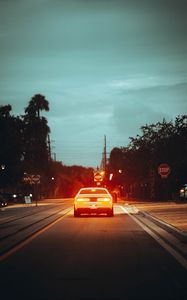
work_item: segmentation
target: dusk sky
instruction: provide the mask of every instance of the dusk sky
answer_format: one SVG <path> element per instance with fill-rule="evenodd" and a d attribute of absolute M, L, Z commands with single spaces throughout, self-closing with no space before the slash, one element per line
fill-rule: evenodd
<path fill-rule="evenodd" d="M 24 110 L 32 96 L 39 93 L 44 95 L 49 102 L 50 112 L 42 114 L 47 117 L 51 129 L 52 151 L 56 153 L 57 159 L 68 165 L 76 164 L 95 167 L 100 164 L 105 134 L 107 138 L 107 149 L 108 153 L 114 146 L 126 146 L 129 142 L 129 137 L 138 135 L 140 126 L 158 122 L 165 118 L 169 121 L 179 115 L 187 113 L 187 0 L 181 0 L 9 0 L 0 0 L 0 105 L 11 104 L 15 115 L 23 114 Z"/>

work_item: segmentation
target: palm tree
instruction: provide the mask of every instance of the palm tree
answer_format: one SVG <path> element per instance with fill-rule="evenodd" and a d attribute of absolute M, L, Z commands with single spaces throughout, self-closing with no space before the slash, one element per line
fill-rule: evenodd
<path fill-rule="evenodd" d="M 49 111 L 49 104 L 45 97 L 40 94 L 35 94 L 31 99 L 28 105 L 25 109 L 25 113 L 27 113 L 23 116 L 24 126 L 24 139 L 25 143 L 24 150 L 24 156 L 25 164 L 28 170 L 33 169 L 29 171 L 36 173 L 37 172 L 42 172 L 42 171 L 47 165 L 49 157 L 48 150 L 48 144 L 47 139 L 50 129 L 48 126 L 47 121 L 45 117 L 40 117 L 40 111 L 42 110 Z"/>
<path fill-rule="evenodd" d="M 45 111 L 49 111 L 49 103 L 44 96 L 40 94 L 35 94 L 31 99 L 27 108 L 25 108 L 25 113 L 29 114 L 27 115 L 35 116 L 39 118 L 40 118 L 40 111 L 45 110 Z"/>
<path fill-rule="evenodd" d="M 12 107 L 9 103 L 8 105 L 0 106 L 0 116 L 2 117 L 6 117 L 6 118 L 10 117 L 10 112 L 12 109 Z"/>

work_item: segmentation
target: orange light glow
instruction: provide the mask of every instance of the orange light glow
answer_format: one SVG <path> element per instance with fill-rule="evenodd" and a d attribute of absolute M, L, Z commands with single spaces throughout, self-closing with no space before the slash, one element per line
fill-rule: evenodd
<path fill-rule="evenodd" d="M 88 198 L 77 198 L 76 201 L 79 202 L 90 201 L 90 199 Z"/>
<path fill-rule="evenodd" d="M 96 199 L 99 201 L 108 202 L 112 200 L 109 198 L 100 198 Z"/>

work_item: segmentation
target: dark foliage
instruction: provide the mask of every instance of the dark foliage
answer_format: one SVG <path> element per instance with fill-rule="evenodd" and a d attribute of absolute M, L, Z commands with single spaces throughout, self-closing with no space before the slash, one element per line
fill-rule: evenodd
<path fill-rule="evenodd" d="M 23 159 L 23 122 L 20 117 L 15 117 L 10 115 L 11 109 L 11 105 L 1 106 L 0 109 L 0 186 L 6 186 L 13 183 L 19 181 L 21 174 L 21 163 Z"/>
<path fill-rule="evenodd" d="M 34 193 L 36 197 L 36 189 L 38 195 L 57 197 L 69 197 L 75 195 L 79 188 L 85 186 L 89 186 L 93 184 L 93 170 L 90 168 L 85 168 L 81 166 L 65 166 L 60 162 L 52 161 L 48 142 L 50 129 L 46 118 L 40 116 L 40 112 L 41 110 L 49 111 L 49 104 L 43 95 L 38 94 L 33 96 L 25 110 L 25 115 L 18 117 L 11 116 L 11 105 L 0 106 L 0 140 L 1 144 L 0 151 L 0 192 L 9 192 L 13 191 L 19 192 L 23 195 L 26 193 Z M 29 183 L 30 182 L 22 179 L 26 178 L 30 175 L 40 175 L 40 186 L 34 186 Z"/>
<path fill-rule="evenodd" d="M 141 198 L 166 199 L 176 198 L 180 187 L 184 185 L 187 181 L 187 116 L 178 116 L 174 122 L 167 122 L 164 120 L 155 124 L 147 125 L 141 127 L 142 134 L 130 138 L 130 144 L 125 148 L 115 148 L 111 151 L 109 167 L 110 172 L 114 172 L 116 175 L 119 168 L 123 170 L 120 180 L 122 180 L 128 194 L 132 196 Z M 171 173 L 167 179 L 162 179 L 158 173 L 158 166 L 162 163 L 166 163 L 171 167 Z M 116 180 L 115 184 L 119 184 L 119 177 L 115 176 Z"/>

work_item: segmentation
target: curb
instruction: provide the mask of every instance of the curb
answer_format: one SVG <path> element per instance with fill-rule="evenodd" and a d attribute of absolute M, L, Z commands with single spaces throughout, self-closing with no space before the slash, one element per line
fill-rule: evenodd
<path fill-rule="evenodd" d="M 182 241 L 182 242 L 187 243 L 187 234 L 184 232 L 169 224 L 163 221 L 148 213 L 144 211 L 138 210 L 138 211 L 142 216 L 147 218 L 157 225 L 164 229 L 165 230 L 172 234 L 177 238 Z"/>

